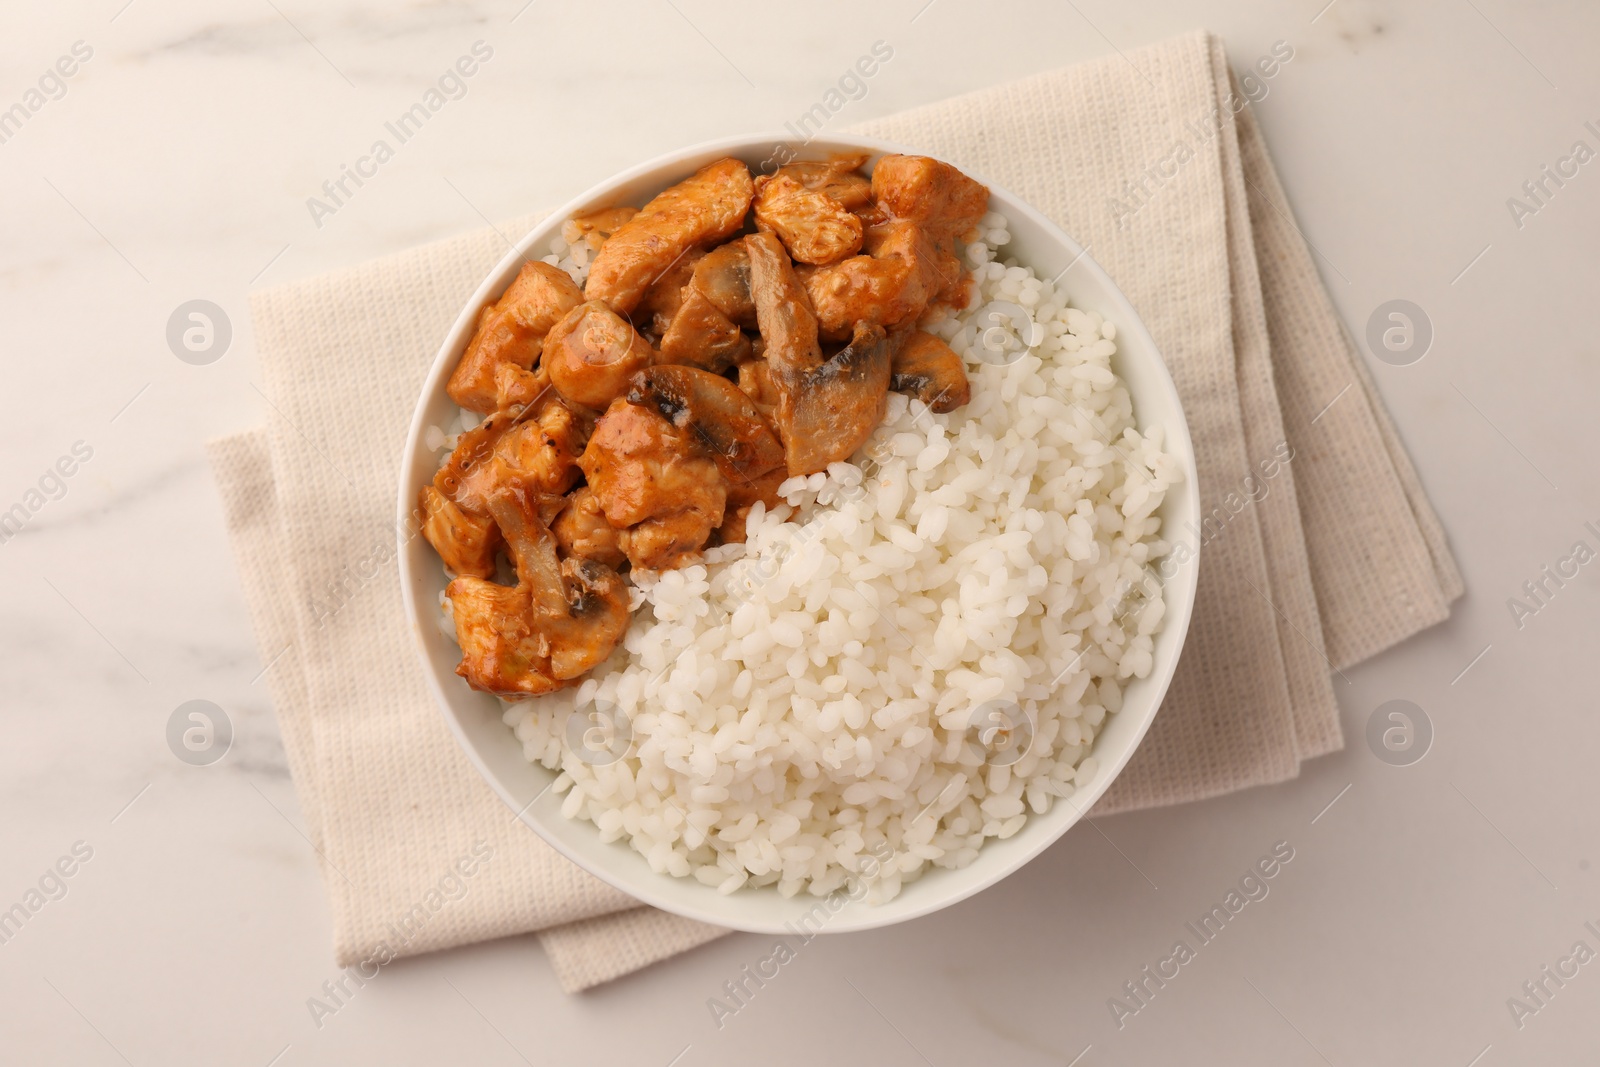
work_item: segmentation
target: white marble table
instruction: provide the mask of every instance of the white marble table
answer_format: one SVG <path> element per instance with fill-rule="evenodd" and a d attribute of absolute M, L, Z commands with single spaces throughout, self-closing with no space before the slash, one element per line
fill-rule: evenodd
<path fill-rule="evenodd" d="M 729 0 L 569 6 L 543 1 L 312 4 L 305 0 L 98 0 L 6 10 L 0 104 L 31 111 L 0 145 L 5 386 L 0 392 L 0 511 L 25 504 L 25 531 L 0 544 L 5 745 L 0 751 L 0 910 L 44 881 L 54 898 L 0 948 L 0 1062 L 35 1064 L 700 1063 L 865 1061 L 899 1063 L 1555 1064 L 1591 1060 L 1600 1041 L 1600 962 L 1562 964 L 1580 939 L 1597 951 L 1597 575 L 1587 567 L 1518 620 L 1506 603 L 1600 524 L 1594 300 L 1600 164 L 1586 164 L 1534 202 L 1520 189 L 1600 128 L 1600 9 L 1576 1 L 1396 0 L 1016 3 L 985 17 L 970 0 L 792 5 L 768 16 Z M 1425 308 L 1436 337 L 1420 363 L 1372 366 L 1466 570 L 1470 592 L 1451 621 L 1356 669 L 1338 686 L 1348 750 L 1309 765 L 1297 782 L 1200 805 L 1102 820 L 1102 834 L 1077 831 L 1003 885 L 939 916 L 879 932 L 817 941 L 719 1031 L 704 1003 L 768 946 L 739 935 L 579 998 L 563 996 L 532 939 L 520 938 L 393 964 L 318 1028 L 305 1004 L 332 975 L 328 916 L 264 687 L 201 443 L 262 420 L 246 293 L 560 201 L 631 161 L 711 135 L 777 126 L 806 110 L 877 39 L 895 53 L 847 115 L 860 119 L 1166 36 L 1202 23 L 1224 34 L 1240 67 L 1286 40 L 1296 53 L 1255 107 L 1340 310 L 1358 337 L 1380 303 L 1405 298 Z M 1279 840 L 1296 850 L 1264 900 L 1252 904 L 1119 1029 L 1106 1005 Z M 477 39 L 494 49 L 459 99 L 319 221 L 305 203 Z M 172 709 L 194 698 L 226 707 L 238 731 L 231 753 L 211 768 L 175 761 L 163 736 Z M 1408 767 L 1381 762 L 1363 739 L 1373 709 L 1396 698 L 1421 706 L 1435 730 L 1428 757 Z M 215 301 L 232 320 L 231 349 L 205 367 L 174 359 L 164 335 L 172 310 L 192 298 Z M 1576 967 L 1558 986 L 1540 971 Z"/>

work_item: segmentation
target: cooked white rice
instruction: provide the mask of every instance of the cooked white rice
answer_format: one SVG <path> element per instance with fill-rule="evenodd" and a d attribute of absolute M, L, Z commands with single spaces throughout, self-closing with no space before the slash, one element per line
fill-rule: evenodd
<path fill-rule="evenodd" d="M 1148 674 L 1164 610 L 1158 583 L 1143 583 L 1149 597 L 1126 595 L 1165 547 L 1154 511 L 1182 472 L 1162 450 L 1160 429 L 1139 433 L 1126 390 L 1109 367 L 1116 329 L 1097 314 L 1068 307 L 1066 295 L 1025 267 L 992 261 L 1009 237 L 1003 216 L 989 214 L 966 253 L 978 279 L 969 309 L 929 326 L 967 359 L 973 401 L 947 416 L 892 393 L 887 419 L 853 463 L 785 484 L 786 505 L 752 512 L 746 545 L 711 549 L 702 564 L 660 574 L 634 572 L 636 612 L 623 645 L 577 689 L 504 707 L 528 758 L 558 771 L 564 816 L 591 820 L 605 841 L 625 840 L 659 872 L 697 879 L 726 893 L 748 884 L 822 896 L 860 878 L 869 900 L 886 901 L 929 866 L 964 867 L 989 837 L 1006 838 L 1097 774 L 1091 746 L 1107 715 L 1119 710 L 1125 681 Z M 557 238 L 547 258 L 582 280 L 591 253 Z"/>

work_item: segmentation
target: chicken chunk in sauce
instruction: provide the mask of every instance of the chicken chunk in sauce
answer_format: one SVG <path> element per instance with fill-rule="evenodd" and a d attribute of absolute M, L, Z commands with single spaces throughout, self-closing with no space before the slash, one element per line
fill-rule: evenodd
<path fill-rule="evenodd" d="M 871 192 L 878 210 L 890 219 L 912 222 L 923 228 L 935 242 L 944 247 L 971 231 L 987 211 L 988 189 L 949 164 L 924 156 L 890 155 L 880 159 L 871 176 Z"/>
<path fill-rule="evenodd" d="M 619 544 L 636 565 L 647 566 L 669 555 L 682 560 L 714 539 L 719 543 L 742 541 L 749 509 L 757 500 L 775 505 L 778 485 L 788 476 L 782 445 L 756 406 L 739 388 L 723 377 L 686 366 L 662 365 L 637 374 L 624 402 L 613 405 L 597 429 L 596 439 L 612 428 L 650 434 L 651 448 L 611 448 L 608 470 L 595 476 L 603 509 L 612 523 L 661 509 L 656 502 L 635 508 L 633 498 L 666 485 L 680 504 L 667 515 L 654 514 L 622 532 Z M 721 479 L 718 486 L 703 463 L 709 457 Z M 694 481 L 686 487 L 685 470 L 692 470 Z M 662 469 L 674 471 L 670 477 L 661 477 Z M 639 412 L 653 412 L 660 422 Z"/>
<path fill-rule="evenodd" d="M 777 175 L 793 179 L 809 190 L 825 194 L 850 211 L 857 212 L 869 206 L 872 193 L 870 180 L 859 172 L 868 158 L 865 154 L 839 156 L 825 161 L 799 161 L 786 164 L 777 170 Z"/>
<path fill-rule="evenodd" d="M 508 363 L 501 363 L 495 370 L 496 411 L 509 411 L 516 416 L 529 407 L 537 409 L 554 398 L 547 368 L 542 360 L 530 371 Z"/>
<path fill-rule="evenodd" d="M 579 557 L 593 560 L 614 567 L 620 567 L 627 561 L 619 543 L 619 531 L 609 523 L 593 489 L 585 484 L 565 498 L 565 505 L 551 525 L 551 530 L 564 557 Z"/>
<path fill-rule="evenodd" d="M 561 403 L 549 405 L 536 417 L 517 422 L 498 435 L 486 458 L 469 466 L 461 472 L 454 500 L 479 515 L 488 512 L 488 500 L 501 489 L 513 487 L 558 498 L 575 485 L 581 475 L 576 462 L 586 446 L 593 417 Z"/>
<path fill-rule="evenodd" d="M 775 232 L 795 261 L 808 264 L 821 265 L 832 263 L 854 254 L 861 248 L 864 230 L 861 218 L 824 192 L 809 189 L 794 178 L 781 173 L 758 182 L 753 205 L 756 224 L 761 230 Z"/>
<path fill-rule="evenodd" d="M 441 495 L 473 514 L 488 516 L 487 500 L 483 492 L 481 469 L 487 466 L 501 437 L 517 423 L 517 417 L 507 412 L 493 414 L 477 426 L 462 433 L 455 448 L 434 476 L 433 485 Z"/>
<path fill-rule="evenodd" d="M 727 485 L 716 461 L 699 447 L 691 430 L 677 428 L 653 407 L 618 398 L 600 419 L 579 463 L 607 520 L 620 530 L 619 545 L 633 566 L 653 570 L 673 569 L 697 554 L 723 520 Z"/>
<path fill-rule="evenodd" d="M 866 323 L 888 327 L 915 322 L 934 301 L 954 289 L 962 275 L 959 260 L 939 247 L 922 227 L 912 222 L 891 220 L 869 230 L 867 242 L 868 254 L 850 257 L 836 264 L 803 272 L 805 287 L 817 315 L 823 337 L 836 341 L 851 337 L 857 324 Z"/>
<path fill-rule="evenodd" d="M 613 232 L 594 261 L 585 286 L 586 299 L 604 301 L 620 314 L 633 311 L 649 287 L 689 248 L 714 245 L 737 233 L 744 223 L 754 192 L 752 179 L 746 164 L 731 158 L 709 164 L 687 180 L 664 191 Z"/>
<path fill-rule="evenodd" d="M 763 503 L 769 510 L 782 501 L 777 489 L 789 476 L 786 467 L 780 466 L 752 480 L 741 480 L 730 482 L 725 508 L 724 522 L 715 533 L 716 542 L 722 544 L 744 543 L 747 538 L 747 525 L 750 512 L 757 502 Z"/>
<path fill-rule="evenodd" d="M 485 414 L 496 411 L 499 394 L 496 381 L 496 369 L 504 364 L 526 371 L 531 369 L 539 358 L 545 336 L 561 317 L 582 302 L 582 292 L 564 270 L 543 262 L 527 263 L 499 300 L 482 311 L 476 332 L 447 384 L 447 392 L 457 404 L 470 411 Z"/>
<path fill-rule="evenodd" d="M 433 484 L 423 486 L 419 496 L 419 508 L 422 535 L 440 556 L 445 565 L 455 574 L 487 578 L 493 576 L 496 570 L 496 552 L 501 542 L 500 531 L 489 516 L 467 512 L 443 494 Z"/>

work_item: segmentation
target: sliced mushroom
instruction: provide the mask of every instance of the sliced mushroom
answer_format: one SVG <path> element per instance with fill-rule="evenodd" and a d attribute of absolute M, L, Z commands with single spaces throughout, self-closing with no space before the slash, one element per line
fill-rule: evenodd
<path fill-rule="evenodd" d="M 788 471 L 791 476 L 818 472 L 832 462 L 847 460 L 868 439 L 885 414 L 890 373 L 890 353 L 884 330 L 878 325 L 858 324 L 850 345 L 824 360 L 818 340 L 817 319 L 784 249 L 772 234 L 756 234 L 745 238 L 752 266 L 752 287 L 770 376 L 778 398 L 775 421 L 784 444 Z"/>
<path fill-rule="evenodd" d="M 601 301 L 591 300 L 575 307 L 550 330 L 545 342 L 543 360 L 552 384 L 563 398 L 596 411 L 602 411 L 625 390 L 633 373 L 659 360 L 659 355 L 629 322 Z"/>
<path fill-rule="evenodd" d="M 694 442 L 712 456 L 722 473 L 733 483 L 748 483 L 785 463 L 782 445 L 752 401 L 736 385 L 721 376 L 688 366 L 660 365 L 643 370 L 633 378 L 627 397 L 629 403 L 653 407 L 678 430 L 687 431 Z"/>
<path fill-rule="evenodd" d="M 626 631 L 629 615 L 627 585 L 611 568 L 590 559 L 559 560 L 555 538 L 539 514 L 542 502 L 537 494 L 511 487 L 490 497 L 489 506 L 515 564 L 518 581 L 512 588 L 474 577 L 458 577 L 446 588 L 463 657 L 456 671 L 474 687 L 511 699 L 547 693 L 570 685 L 609 656 Z"/>
<path fill-rule="evenodd" d="M 962 358 L 939 338 L 922 330 L 913 329 L 897 340 L 893 350 L 891 368 L 891 389 L 921 399 L 937 413 L 947 413 L 965 405 L 971 398 L 971 389 Z"/>
<path fill-rule="evenodd" d="M 742 239 L 737 239 L 715 248 L 698 261 L 692 274 L 692 283 L 732 322 L 741 328 L 754 329 L 757 323 L 750 287 L 750 267 L 748 253 Z"/>
<path fill-rule="evenodd" d="M 742 240 L 733 240 L 707 253 L 683 257 L 694 262 L 686 281 L 680 285 L 666 321 L 658 311 L 654 319 L 661 332 L 660 351 L 663 362 L 699 367 L 719 373 L 750 357 L 752 346 L 740 327 L 755 328 L 756 322 L 749 287 L 749 261 Z M 669 278 L 682 274 L 677 266 L 669 274 Z M 655 299 L 658 307 L 666 305 L 665 297 Z"/>
<path fill-rule="evenodd" d="M 738 326 L 728 319 L 697 286 L 691 284 L 683 287 L 681 303 L 660 343 L 660 358 L 663 362 L 720 371 L 735 365 L 750 355 L 750 343 Z"/>

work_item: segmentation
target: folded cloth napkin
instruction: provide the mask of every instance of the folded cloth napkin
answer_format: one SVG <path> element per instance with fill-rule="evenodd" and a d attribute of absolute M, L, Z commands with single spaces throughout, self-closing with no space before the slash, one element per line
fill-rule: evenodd
<path fill-rule="evenodd" d="M 1136 756 L 1095 809 L 1099 814 L 1188 801 L 1294 777 L 1301 761 L 1343 746 L 1330 674 L 1443 619 L 1463 587 L 1437 519 L 1323 288 L 1248 108 L 1233 85 L 1221 41 L 1198 31 L 1152 47 L 1001 86 L 857 127 L 860 132 L 917 147 L 1010 188 L 1082 241 L 1138 307 L 1175 377 L 1194 436 L 1205 521 L 1199 529 L 1163 531 L 1168 540 L 1203 546 L 1198 600 L 1185 651 L 1165 704 Z M 252 305 L 269 425 L 212 443 L 210 453 L 294 779 L 332 904 L 336 959 L 344 965 L 536 930 L 564 988 L 585 989 L 725 932 L 645 907 L 580 871 L 519 823 L 467 764 L 427 693 L 402 612 L 390 521 L 399 459 L 411 409 L 439 341 L 476 285 L 534 220 L 521 219 L 340 272 L 255 293 Z"/>

